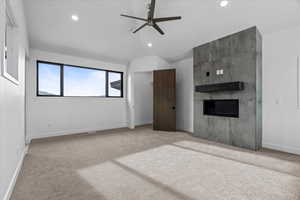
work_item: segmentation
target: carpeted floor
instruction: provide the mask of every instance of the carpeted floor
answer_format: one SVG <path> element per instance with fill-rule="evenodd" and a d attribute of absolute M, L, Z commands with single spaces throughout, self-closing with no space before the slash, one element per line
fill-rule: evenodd
<path fill-rule="evenodd" d="M 293 155 L 267 150 L 259 152 L 254 152 L 205 141 L 181 132 L 172 133 L 152 131 L 148 126 L 133 131 L 126 129 L 102 132 L 95 134 L 84 134 L 46 139 L 33 141 L 30 146 L 29 153 L 26 157 L 11 200 L 177 200 L 181 199 L 194 200 L 300 200 L 300 157 Z"/>

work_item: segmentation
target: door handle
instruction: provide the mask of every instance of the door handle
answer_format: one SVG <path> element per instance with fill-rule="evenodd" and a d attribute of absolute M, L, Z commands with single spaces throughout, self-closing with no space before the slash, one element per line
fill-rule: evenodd
<path fill-rule="evenodd" d="M 173 105 L 172 110 L 176 110 L 176 106 L 174 106 Z"/>

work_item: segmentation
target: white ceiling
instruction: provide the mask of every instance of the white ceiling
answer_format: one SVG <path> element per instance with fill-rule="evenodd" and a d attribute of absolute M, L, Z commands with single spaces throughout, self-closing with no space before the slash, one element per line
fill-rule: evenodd
<path fill-rule="evenodd" d="M 145 28 L 135 35 L 130 32 L 143 23 L 120 17 L 121 13 L 142 17 L 146 17 L 146 7 L 148 0 L 26 0 L 24 1 L 31 47 L 39 49 L 104 60 L 126 63 L 134 58 L 149 55 L 157 55 L 169 61 L 176 61 L 190 54 L 193 47 L 237 31 L 256 25 L 264 35 L 276 31 L 294 26 L 300 26 L 300 0 L 230 0 L 230 5 L 224 9 L 219 6 L 219 0 L 157 0 L 156 17 L 180 16 L 184 18 L 179 21 L 168 22 L 160 24 L 166 35 L 162 36 L 150 27 Z M 71 14 L 77 14 L 80 18 L 78 22 L 71 21 Z M 154 43 L 152 48 L 147 47 L 148 42 Z"/>

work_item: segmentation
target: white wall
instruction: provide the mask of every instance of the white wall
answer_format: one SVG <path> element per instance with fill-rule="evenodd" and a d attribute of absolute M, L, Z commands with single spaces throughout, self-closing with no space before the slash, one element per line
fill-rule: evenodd
<path fill-rule="evenodd" d="M 28 139 L 39 138 L 61 135 L 110 129 L 123 127 L 127 127 L 126 111 L 126 75 L 127 67 L 123 65 L 103 62 L 65 55 L 36 50 L 30 50 L 30 59 L 26 74 L 27 79 L 26 86 L 26 118 L 27 116 L 26 128 Z M 36 97 L 36 61 L 38 60 L 47 61 L 87 67 L 106 69 L 124 72 L 124 92 L 125 98 L 111 98 L 89 97 Z"/>
<path fill-rule="evenodd" d="M 298 28 L 290 29 L 264 36 L 263 39 L 263 146 L 294 153 L 300 154 L 300 108 L 297 107 L 297 97 L 299 88 L 297 88 L 297 56 L 300 56 L 300 27 Z"/>
<path fill-rule="evenodd" d="M 193 108 L 194 103 L 193 99 L 194 95 L 193 90 L 194 86 L 193 79 L 193 60 L 194 59 L 190 58 L 189 59 L 185 59 L 181 61 L 174 63 L 174 65 L 176 68 L 176 101 L 177 106 L 176 113 L 176 122 L 177 130 L 181 130 L 185 131 L 190 132 L 192 133 L 194 129 L 193 124 L 193 120 L 194 106 Z"/>
<path fill-rule="evenodd" d="M 147 56 L 143 57 L 137 58 L 130 62 L 129 69 L 127 69 L 131 72 L 144 72 L 162 69 L 166 69 L 170 68 L 171 65 L 167 61 L 163 59 L 158 56 Z"/>
<path fill-rule="evenodd" d="M 18 37 L 16 40 L 18 44 L 19 48 L 15 50 L 19 51 L 19 67 L 18 71 L 19 75 L 19 85 L 16 85 L 7 79 L 0 75 L 0 199 L 5 199 L 9 198 L 9 193 L 13 186 L 14 178 L 16 175 L 17 170 L 21 163 L 25 149 L 24 113 L 25 109 L 24 103 L 25 95 L 24 79 L 25 75 L 25 57 L 28 45 L 25 21 L 23 9 L 22 0 L 11 0 L 11 5 L 18 27 Z M 5 0 L 0 0 L 0 55 L 3 55 L 2 49 L 4 45 L 4 38 Z M 0 58 L 0 62 L 2 62 L 2 58 Z"/>
<path fill-rule="evenodd" d="M 133 76 L 135 77 L 134 82 L 135 97 L 134 98 L 135 106 L 134 104 L 135 116 L 135 126 L 144 125 L 153 123 L 153 73 L 151 72 L 138 72 Z"/>

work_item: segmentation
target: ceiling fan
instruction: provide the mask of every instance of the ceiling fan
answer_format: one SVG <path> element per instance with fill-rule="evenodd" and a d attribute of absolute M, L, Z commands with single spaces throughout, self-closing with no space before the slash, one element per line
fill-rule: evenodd
<path fill-rule="evenodd" d="M 160 34 L 164 35 L 164 33 L 162 29 L 157 25 L 157 23 L 169 21 L 176 20 L 180 20 L 181 18 L 181 16 L 172 17 L 158 18 L 154 18 L 155 4 L 156 1 L 155 0 L 151 0 L 151 4 L 149 4 L 148 18 L 146 19 L 132 16 L 121 14 L 121 16 L 125 17 L 142 21 L 146 22 L 132 33 L 134 33 L 138 32 L 138 31 L 147 26 L 150 26 L 157 30 Z"/>

